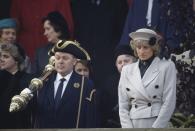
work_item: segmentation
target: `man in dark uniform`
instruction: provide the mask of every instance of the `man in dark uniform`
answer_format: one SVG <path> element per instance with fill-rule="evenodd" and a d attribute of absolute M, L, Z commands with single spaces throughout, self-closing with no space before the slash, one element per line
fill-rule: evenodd
<path fill-rule="evenodd" d="M 96 127 L 96 111 L 95 94 L 96 90 L 93 88 L 93 84 L 86 78 L 74 72 L 73 68 L 78 58 L 79 59 L 84 59 L 88 60 L 90 59 L 87 53 L 84 49 L 80 47 L 78 43 L 71 41 L 59 41 L 55 46 L 53 51 L 55 58 L 55 66 L 56 72 L 50 75 L 50 76 L 46 82 L 43 87 L 38 93 L 37 103 L 36 118 L 36 122 L 35 127 L 38 128 L 91 128 Z"/>

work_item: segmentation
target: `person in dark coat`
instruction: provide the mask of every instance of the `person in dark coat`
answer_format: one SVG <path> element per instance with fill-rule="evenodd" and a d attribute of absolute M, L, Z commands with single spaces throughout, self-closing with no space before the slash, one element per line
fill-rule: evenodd
<path fill-rule="evenodd" d="M 23 89 L 27 87 L 32 76 L 28 74 L 23 71 L 24 66 L 24 62 L 25 54 L 21 53 L 17 46 L 13 44 L 1 44 L 0 47 L 0 62 L 1 66 L 0 75 L 0 83 L 1 87 L 0 98 L 0 128 L 6 129 L 7 128 L 11 129 L 22 128 L 29 128 L 31 125 L 31 112 L 29 108 L 26 108 L 25 110 L 14 113 L 10 113 L 9 111 L 9 107 L 11 102 L 11 98 L 15 95 L 20 93 Z"/>
<path fill-rule="evenodd" d="M 44 46 L 37 49 L 35 55 L 35 61 L 33 67 L 33 73 L 40 75 L 44 69 L 47 64 L 48 64 L 49 58 L 48 52 L 51 50 L 55 43 L 57 43 L 60 39 L 62 40 L 66 40 L 70 39 L 70 36 L 67 23 L 65 19 L 62 15 L 62 14 L 57 11 L 49 12 L 47 16 L 43 18 L 44 34 L 47 38 L 48 42 L 48 44 L 44 45 Z"/>
<path fill-rule="evenodd" d="M 137 29 L 144 28 L 149 28 L 161 33 L 164 38 L 166 43 L 167 43 L 167 46 L 171 49 L 179 48 L 179 42 L 174 33 L 174 31 L 173 27 L 170 26 L 166 18 L 163 13 L 162 9 L 162 4 L 168 2 L 167 0 L 133 0 L 126 19 L 125 25 L 123 29 L 123 31 L 119 44 L 129 44 L 130 39 L 129 34 L 130 33 L 136 31 Z"/>
<path fill-rule="evenodd" d="M 96 101 L 95 97 L 96 91 L 92 83 L 89 79 L 74 72 L 74 66 L 78 59 L 82 59 L 89 60 L 89 56 L 86 52 L 82 50 L 78 43 L 71 41 L 59 41 L 56 45 L 53 51 L 55 58 L 55 66 L 56 72 L 50 75 L 48 79 L 44 84 L 41 90 L 38 91 L 37 103 L 36 116 L 36 122 L 35 127 L 38 128 L 91 128 L 96 127 Z"/>
<path fill-rule="evenodd" d="M 97 88 L 102 88 L 103 82 L 108 75 L 112 74 L 114 70 L 113 59 L 114 52 L 113 51 L 120 39 L 127 12 L 128 12 L 128 5 L 126 0 L 76 0 L 72 1 L 72 7 L 75 24 L 75 39 L 79 41 L 81 44 L 81 46 L 85 48 L 89 53 L 92 58 L 92 66 L 94 70 L 94 81 Z"/>
<path fill-rule="evenodd" d="M 105 83 L 102 90 L 102 95 L 100 96 L 103 96 L 101 102 L 101 107 L 100 107 L 102 111 L 101 118 L 102 116 L 102 127 L 109 128 L 119 128 L 121 127 L 119 118 L 118 103 L 118 85 L 120 77 L 120 74 L 122 70 L 123 66 L 133 63 L 136 59 L 135 59 L 133 51 L 130 46 L 131 45 L 120 45 L 115 49 L 114 53 L 115 52 L 114 58 L 115 60 L 115 65 L 117 69 L 117 71 L 106 79 L 104 83 Z"/>

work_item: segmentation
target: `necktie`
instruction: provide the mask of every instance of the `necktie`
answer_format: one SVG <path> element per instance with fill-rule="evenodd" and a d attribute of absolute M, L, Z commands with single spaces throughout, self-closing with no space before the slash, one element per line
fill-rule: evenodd
<path fill-rule="evenodd" d="M 59 105 L 61 98 L 62 91 L 63 87 L 63 84 L 65 80 L 64 78 L 60 79 L 60 81 L 61 81 L 58 87 L 57 92 L 55 98 L 55 109 L 57 109 Z"/>

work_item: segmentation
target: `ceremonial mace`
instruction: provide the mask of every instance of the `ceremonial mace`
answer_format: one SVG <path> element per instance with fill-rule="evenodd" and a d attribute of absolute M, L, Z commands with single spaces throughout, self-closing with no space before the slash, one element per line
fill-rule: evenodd
<path fill-rule="evenodd" d="M 21 95 L 16 95 L 12 98 L 9 110 L 11 112 L 16 112 L 21 110 L 25 108 L 29 102 L 33 97 L 33 93 L 43 87 L 43 83 L 47 78 L 54 70 L 54 62 L 55 64 L 54 58 L 55 60 L 54 56 L 51 56 L 49 60 L 49 64 L 46 65 L 44 70 L 40 77 L 38 78 L 33 78 L 30 83 L 29 87 L 22 90 L 20 94 Z"/>

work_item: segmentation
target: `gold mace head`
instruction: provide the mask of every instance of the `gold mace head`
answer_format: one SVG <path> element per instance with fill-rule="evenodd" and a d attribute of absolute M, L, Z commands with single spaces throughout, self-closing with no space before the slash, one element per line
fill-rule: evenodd
<path fill-rule="evenodd" d="M 46 72 L 50 72 L 54 70 L 54 66 L 49 64 L 45 66 L 45 70 Z"/>
<path fill-rule="evenodd" d="M 11 112 L 16 112 L 25 108 L 30 100 L 33 96 L 32 91 L 30 89 L 26 88 L 22 90 L 20 94 L 21 95 L 16 95 L 12 98 L 9 110 Z"/>
<path fill-rule="evenodd" d="M 29 88 L 34 91 L 40 89 L 43 85 L 43 81 L 37 78 L 33 78 L 31 81 L 30 86 Z"/>
<path fill-rule="evenodd" d="M 25 103 L 26 105 L 27 103 L 26 99 L 22 96 L 21 95 L 17 95 L 12 98 L 9 110 L 11 112 L 16 112 L 20 110 L 21 110 L 21 108 L 25 107 Z"/>
<path fill-rule="evenodd" d="M 54 67 L 55 61 L 55 56 L 51 56 L 49 59 L 49 65 L 53 65 Z"/>

